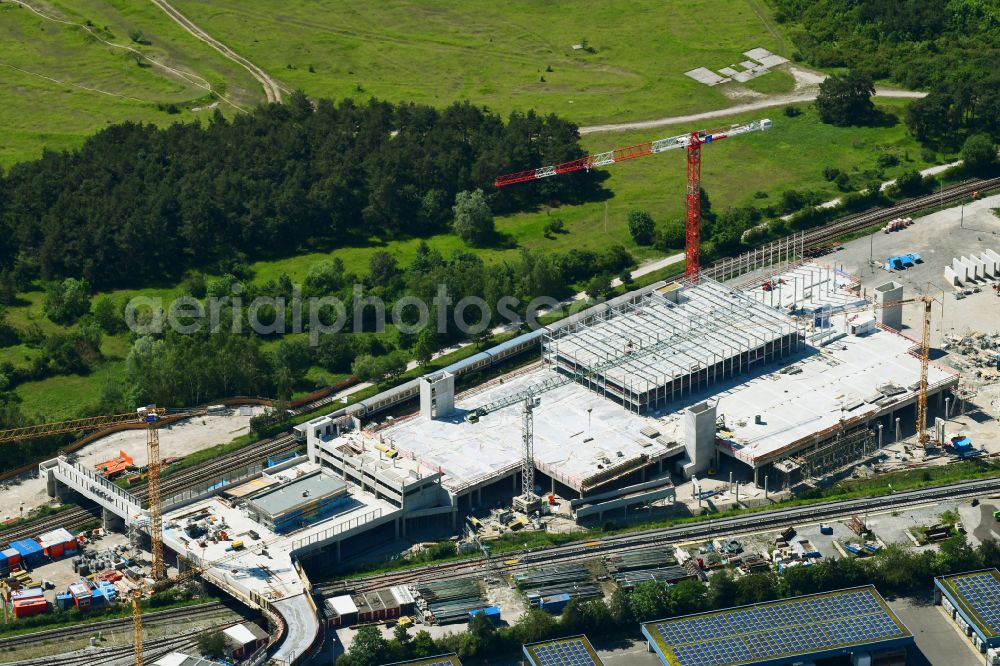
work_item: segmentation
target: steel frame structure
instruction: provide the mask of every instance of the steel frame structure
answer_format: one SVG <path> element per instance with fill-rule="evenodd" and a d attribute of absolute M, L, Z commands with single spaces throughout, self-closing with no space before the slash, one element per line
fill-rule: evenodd
<path fill-rule="evenodd" d="M 797 349 L 804 333 L 798 321 L 710 280 L 703 280 L 700 286 L 685 291 L 681 303 L 675 304 L 657 291 L 646 294 L 637 302 L 629 302 L 604 311 L 545 336 L 543 340 L 543 357 L 556 371 L 578 377 L 592 390 L 617 401 L 635 413 L 658 406 L 726 377 L 737 375 Z"/>

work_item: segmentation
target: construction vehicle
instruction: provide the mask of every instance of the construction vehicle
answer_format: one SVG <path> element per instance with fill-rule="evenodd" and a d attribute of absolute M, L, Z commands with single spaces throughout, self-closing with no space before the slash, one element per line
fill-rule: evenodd
<path fill-rule="evenodd" d="M 769 130 L 772 124 L 768 118 L 709 131 L 701 130 L 596 154 L 554 165 L 507 174 L 496 178 L 493 185 L 500 187 L 562 174 L 604 166 L 673 149 L 687 148 L 686 214 L 685 235 L 685 280 L 690 284 L 697 284 L 699 278 L 700 223 L 701 197 L 700 177 L 701 173 L 701 145 L 752 132 Z"/>

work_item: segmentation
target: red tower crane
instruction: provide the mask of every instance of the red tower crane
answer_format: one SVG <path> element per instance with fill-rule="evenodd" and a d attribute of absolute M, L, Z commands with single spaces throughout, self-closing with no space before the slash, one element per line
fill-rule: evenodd
<path fill-rule="evenodd" d="M 503 175 L 496 178 L 494 185 L 500 187 L 561 174 L 604 166 L 673 149 L 687 148 L 687 158 L 685 253 L 686 260 L 685 279 L 691 284 L 698 284 L 699 274 L 701 145 L 752 132 L 770 129 L 772 122 L 767 118 L 746 123 L 742 123 L 710 131 L 700 130 L 681 135 L 647 142 L 592 155 L 559 164 Z"/>

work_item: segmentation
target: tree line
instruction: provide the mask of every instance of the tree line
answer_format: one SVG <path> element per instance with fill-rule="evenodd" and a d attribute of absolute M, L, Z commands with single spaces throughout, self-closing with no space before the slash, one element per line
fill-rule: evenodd
<path fill-rule="evenodd" d="M 283 105 L 263 105 L 229 120 L 217 112 L 207 123 L 178 123 L 164 128 L 129 122 L 109 126 L 88 139 L 79 150 L 46 153 L 38 160 L 17 164 L 0 178 L 0 278 L 6 294 L 23 289 L 31 279 L 83 278 L 96 288 L 130 287 L 178 279 L 193 266 L 219 275 L 254 260 L 292 255 L 306 248 L 328 250 L 377 238 L 419 237 L 449 229 L 458 193 L 480 189 L 487 192 L 492 211 L 504 213 L 540 205 L 580 201 L 599 192 L 598 180 L 573 174 L 522 188 L 492 189 L 497 174 L 584 156 L 576 126 L 552 114 L 513 113 L 505 122 L 499 115 L 464 101 L 441 109 L 409 103 L 310 100 L 298 91 Z"/>
<path fill-rule="evenodd" d="M 838 78 L 838 86 L 869 87 L 872 80 L 889 79 L 907 88 L 929 90 L 929 95 L 908 105 L 905 122 L 919 140 L 951 150 L 957 150 L 968 137 L 979 132 L 1000 140 L 1000 72 L 995 65 L 1000 61 L 1000 13 L 994 3 L 971 0 L 772 0 L 778 22 L 794 24 L 791 34 L 798 51 L 792 56 L 823 68 L 849 67 L 857 72 Z"/>
<path fill-rule="evenodd" d="M 781 574 L 772 572 L 735 575 L 728 569 L 712 574 L 706 584 L 696 580 L 686 580 L 674 585 L 654 581 L 640 584 L 628 592 L 617 589 L 609 599 L 571 600 L 559 618 L 534 608 L 513 624 L 495 627 L 482 615 L 473 617 L 464 631 L 435 639 L 423 629 L 411 637 L 408 627 L 396 627 L 392 639 L 385 639 L 375 626 L 360 629 L 346 654 L 337 661 L 344 666 L 374 666 L 399 660 L 433 656 L 455 651 L 462 659 L 516 655 L 523 644 L 584 633 L 595 642 L 620 640 L 624 638 L 641 639 L 639 623 L 743 605 L 872 584 L 884 595 L 928 595 L 935 576 L 1000 566 L 1000 546 L 995 540 L 985 540 L 977 547 L 970 546 L 963 534 L 942 542 L 938 551 L 916 551 L 906 546 L 891 545 L 872 558 L 824 560 L 810 567 L 790 567 Z"/>

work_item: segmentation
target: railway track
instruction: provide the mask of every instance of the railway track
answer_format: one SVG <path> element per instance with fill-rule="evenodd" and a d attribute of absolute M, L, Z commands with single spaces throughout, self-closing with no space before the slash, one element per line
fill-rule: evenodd
<path fill-rule="evenodd" d="M 799 524 L 844 517 L 857 513 L 902 508 L 941 500 L 970 498 L 1000 490 L 1000 479 L 985 479 L 958 483 L 947 486 L 900 492 L 888 496 L 837 501 L 800 507 L 750 513 L 746 515 L 649 530 L 549 548 L 514 551 L 500 555 L 495 563 L 504 573 L 513 573 L 539 565 L 593 558 L 610 551 L 619 552 L 707 538 L 760 532 Z M 319 586 L 325 596 L 349 591 L 367 591 L 395 585 L 408 584 L 430 579 L 438 580 L 483 575 L 483 561 L 478 558 L 359 578 Z M 517 564 L 505 565 L 502 560 L 517 560 Z"/>
<path fill-rule="evenodd" d="M 78 638 L 84 633 L 91 635 L 101 632 L 116 632 L 123 631 L 132 632 L 132 620 L 130 616 L 48 630 L 44 630 L 0 639 L 0 652 L 5 652 L 25 646 L 71 638 Z M 143 626 L 152 627 L 181 618 L 189 618 L 194 612 L 201 616 L 205 614 L 217 615 L 232 614 L 231 609 L 221 602 L 208 602 L 200 604 L 160 611 L 143 612 Z"/>
<path fill-rule="evenodd" d="M 215 479 L 224 474 L 244 466 L 253 461 L 263 459 L 269 456 L 294 450 L 298 445 L 291 434 L 285 434 L 277 437 L 256 443 L 224 455 L 198 466 L 189 468 L 164 477 L 161 483 L 161 495 L 166 497 L 203 482 Z M 19 539 L 34 537 L 41 533 L 61 527 L 73 530 L 98 518 L 95 514 L 81 507 L 75 506 L 55 514 L 37 519 L 0 532 L 0 544 L 6 544 Z M 144 485 L 133 488 L 131 492 L 141 499 L 146 499 L 147 490 Z"/>
<path fill-rule="evenodd" d="M 855 232 L 864 230 L 892 219 L 940 205 L 957 202 L 975 192 L 984 192 L 1000 188 L 1000 177 L 985 180 L 972 179 L 943 188 L 938 192 L 920 197 L 901 201 L 889 207 L 875 209 L 843 217 L 817 228 L 806 231 L 803 240 L 804 249 L 814 249 L 829 245 L 841 237 Z M 717 278 L 726 260 L 721 258 L 702 270 L 702 274 L 711 278 Z"/>
<path fill-rule="evenodd" d="M 114 666 L 134 663 L 134 648 L 131 643 L 107 647 L 94 647 L 63 654 L 17 661 L 17 666 L 78 666 L 83 663 L 92 666 Z M 199 628 L 184 631 L 168 636 L 143 641 L 143 656 L 147 662 L 161 657 L 170 652 L 189 648 L 196 649 L 196 637 L 207 629 Z M 236 622 L 222 622 L 218 626 L 230 626 Z M 122 631 L 131 634 L 131 625 Z"/>

